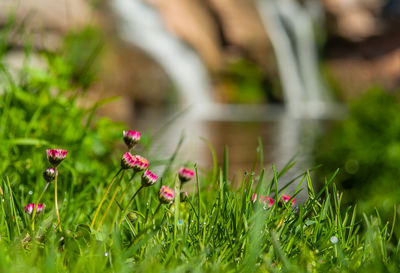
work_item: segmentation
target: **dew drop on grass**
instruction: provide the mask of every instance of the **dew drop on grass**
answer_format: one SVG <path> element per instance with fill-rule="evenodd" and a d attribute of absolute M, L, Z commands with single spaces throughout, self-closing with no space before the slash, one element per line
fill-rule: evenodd
<path fill-rule="evenodd" d="M 34 192 L 30 190 L 28 193 L 30 195 L 34 194 L 32 193 Z"/>
<path fill-rule="evenodd" d="M 330 239 L 330 242 L 333 244 L 337 244 L 338 242 L 338 238 L 336 236 L 332 236 Z"/>
<path fill-rule="evenodd" d="M 147 201 L 146 206 L 149 206 L 149 203 Z"/>
<path fill-rule="evenodd" d="M 109 254 L 108 252 L 105 252 L 104 255 L 105 256 L 107 257 Z"/>

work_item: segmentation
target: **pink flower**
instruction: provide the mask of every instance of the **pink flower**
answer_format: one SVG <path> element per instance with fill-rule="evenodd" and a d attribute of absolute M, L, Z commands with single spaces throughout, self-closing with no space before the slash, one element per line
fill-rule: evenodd
<path fill-rule="evenodd" d="M 66 156 L 68 152 L 67 150 L 61 149 L 50 149 L 46 150 L 47 157 L 49 161 L 53 166 L 53 167 L 57 167 L 63 160 Z"/>
<path fill-rule="evenodd" d="M 121 163 L 121 167 L 124 169 L 130 169 L 134 168 L 136 161 L 136 157 L 132 155 L 128 152 L 127 152 L 122 156 Z"/>
<path fill-rule="evenodd" d="M 37 213 L 43 212 L 42 211 L 44 207 L 44 205 L 40 203 L 37 205 Z"/>
<path fill-rule="evenodd" d="M 254 204 L 257 200 L 257 194 L 255 193 L 253 193 L 251 199 L 251 200 Z"/>
<path fill-rule="evenodd" d="M 181 167 L 179 170 L 178 175 L 181 182 L 182 183 L 184 183 L 190 181 L 194 176 L 194 171 L 191 170 L 187 168 Z"/>
<path fill-rule="evenodd" d="M 123 131 L 123 137 L 124 141 L 128 147 L 130 149 L 140 141 L 141 136 L 140 132 L 136 131 L 129 130 L 127 131 Z"/>
<path fill-rule="evenodd" d="M 284 195 L 286 194 L 282 195 L 282 199 L 284 203 L 290 202 L 288 201 L 293 197 L 290 195 Z M 291 202 L 293 205 L 295 204 L 296 200 L 296 198 L 293 198 Z"/>
<path fill-rule="evenodd" d="M 35 204 L 31 203 L 29 204 L 27 204 L 24 208 L 24 209 L 28 214 L 32 214 L 35 207 Z M 36 212 L 38 214 L 43 211 L 44 205 L 40 203 L 37 205 Z"/>
<path fill-rule="evenodd" d="M 149 163 L 147 159 L 139 155 L 135 155 L 135 163 L 133 167 L 134 171 L 138 172 L 141 171 L 146 170 L 149 165 Z"/>
<path fill-rule="evenodd" d="M 24 209 L 28 214 L 32 214 L 32 213 L 34 209 L 34 204 L 27 204 L 24 208 Z"/>
<path fill-rule="evenodd" d="M 159 200 L 161 203 L 168 204 L 172 203 L 174 199 L 175 193 L 172 189 L 166 186 L 162 186 L 159 192 Z"/>
<path fill-rule="evenodd" d="M 154 173 L 149 170 L 147 170 L 143 173 L 141 183 L 142 181 L 142 186 L 145 187 L 151 186 L 155 184 L 158 178 L 158 176 L 154 174 Z"/>
<path fill-rule="evenodd" d="M 259 201 L 265 205 L 268 205 L 268 209 L 269 208 L 273 206 L 275 201 L 274 199 L 269 197 L 270 196 L 263 196 L 263 195 L 259 197 Z"/>
<path fill-rule="evenodd" d="M 58 170 L 53 168 L 48 168 L 44 171 L 43 175 L 44 179 L 48 182 L 50 182 L 54 180 L 55 180 L 55 179 L 58 174 Z"/>

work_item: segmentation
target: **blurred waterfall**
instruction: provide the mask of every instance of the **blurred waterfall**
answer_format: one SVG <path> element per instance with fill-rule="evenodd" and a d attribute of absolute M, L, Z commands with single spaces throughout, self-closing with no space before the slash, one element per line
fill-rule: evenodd
<path fill-rule="evenodd" d="M 283 109 L 282 105 L 237 105 L 216 103 L 212 97 L 212 87 L 207 70 L 197 53 L 180 39 L 167 30 L 159 11 L 144 0 L 112 0 L 111 4 L 120 21 L 119 26 L 122 37 L 132 44 L 140 48 L 161 65 L 177 89 L 185 105 L 191 105 L 189 114 L 179 118 L 179 122 L 169 123 L 150 153 L 167 156 L 172 155 L 184 127 L 186 135 L 182 156 L 187 160 L 195 159 L 200 164 L 210 164 L 210 157 L 206 145 L 199 140 L 200 135 L 211 141 L 219 149 L 225 145 L 234 145 L 240 152 L 231 155 L 231 159 L 240 159 L 252 157 L 253 150 L 249 150 L 249 146 L 258 135 L 248 135 L 246 121 L 252 126 L 257 123 L 267 132 L 263 139 L 266 158 L 265 164 L 276 163 L 278 169 L 284 166 L 293 155 L 300 151 L 296 167 L 284 177 L 282 186 L 301 170 L 309 168 L 311 151 L 318 129 L 318 119 L 312 119 L 323 114 L 329 101 L 325 88 L 320 80 L 311 17 L 307 11 L 294 0 L 258 0 L 259 10 L 276 54 L 287 107 Z M 150 123 L 155 128 L 165 122 L 167 114 L 159 109 L 148 109 L 158 113 L 141 115 L 142 120 L 134 125 L 142 124 L 144 130 Z M 297 197 L 301 200 L 306 198 L 306 189 Z M 293 193 L 297 185 L 293 184 L 287 191 Z M 241 128 L 232 134 L 228 128 Z M 310 2 L 319 0 L 307 0 Z"/>
<path fill-rule="evenodd" d="M 296 1 L 292 0 L 257 0 L 258 7 L 263 23 L 272 43 L 276 56 L 282 84 L 284 89 L 284 97 L 290 113 L 294 116 L 319 117 L 326 113 L 330 98 L 325 87 L 321 81 L 321 77 L 318 67 L 317 52 L 313 30 L 313 25 L 311 14 Z M 319 3 L 314 1 L 305 1 L 311 6 L 319 5 Z M 319 9 L 313 8 L 314 11 Z"/>
<path fill-rule="evenodd" d="M 199 107 L 211 104 L 213 100 L 211 96 L 211 85 L 207 70 L 202 61 L 196 52 L 177 37 L 167 30 L 159 12 L 151 5 L 142 0 L 112 0 L 111 4 L 114 11 L 118 16 L 121 21 L 119 25 L 121 34 L 126 40 L 140 48 L 155 60 L 164 70 L 170 78 L 179 92 L 184 105 L 192 105 L 194 111 L 199 112 Z"/>

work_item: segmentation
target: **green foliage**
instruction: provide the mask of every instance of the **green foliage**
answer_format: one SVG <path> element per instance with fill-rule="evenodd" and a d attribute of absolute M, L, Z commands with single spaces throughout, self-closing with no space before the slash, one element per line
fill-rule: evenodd
<path fill-rule="evenodd" d="M 67 77 L 73 81 L 75 85 L 84 89 L 87 89 L 94 79 L 97 73 L 96 68 L 99 66 L 95 64 L 99 61 L 98 57 L 103 47 L 104 38 L 97 28 L 87 27 L 86 28 L 77 32 L 70 33 L 65 39 L 62 51 L 63 53 L 62 57 L 63 59 L 71 69 L 70 70 L 66 69 L 63 70 Z M 54 65 L 58 65 L 58 58 L 50 58 L 49 61 L 55 60 Z"/>
<path fill-rule="evenodd" d="M 103 180 L 118 163 L 120 155 L 115 153 L 114 145 L 116 140 L 119 140 L 124 126 L 113 122 L 105 118 L 99 119 L 94 116 L 96 109 L 108 100 L 101 101 L 86 110 L 79 105 L 79 101 L 84 100 L 84 96 L 79 90 L 89 83 L 87 78 L 83 81 L 75 81 L 71 78 L 78 73 L 75 66 L 66 56 L 72 55 L 63 51 L 56 55 L 48 52 L 40 53 L 27 50 L 26 59 L 34 54 L 43 60 L 46 66 L 42 68 L 25 66 L 18 74 L 10 72 L 4 64 L 0 62 L 0 159 L 0 172 L 3 179 L 9 180 L 12 187 L 18 193 L 20 206 L 36 200 L 45 184 L 41 174 L 48 165 L 46 161 L 45 149 L 52 148 L 64 148 L 70 151 L 70 161 L 60 168 L 60 179 L 68 182 L 60 185 L 60 192 L 66 193 L 61 197 L 67 199 L 64 209 L 71 210 L 72 195 L 76 192 L 85 192 L 89 188 L 102 189 L 97 185 L 89 183 L 91 178 Z M 81 205 L 89 201 L 83 197 L 73 200 Z M 44 201 L 51 203 L 48 195 Z M 86 213 L 90 212 L 90 207 L 82 206 L 87 209 Z M 5 45 L 3 54 L 8 53 Z M 33 192 L 32 196 L 27 192 Z"/>
<path fill-rule="evenodd" d="M 262 103 L 266 101 L 266 93 L 263 87 L 263 73 L 261 69 L 255 65 L 245 60 L 238 60 L 229 66 L 227 73 L 224 79 L 225 84 L 228 88 L 230 100 L 234 103 Z"/>
<path fill-rule="evenodd" d="M 328 135 L 323 137 L 316 149 L 317 163 L 323 164 L 320 174 L 327 175 L 336 168 L 342 168 L 336 180 L 346 192 L 346 201 L 360 200 L 361 209 L 370 211 L 377 207 L 387 214 L 393 210 L 393 205 L 400 202 L 400 189 L 397 184 L 400 176 L 400 127 L 400 104 L 398 98 L 393 94 L 389 94 L 379 89 L 373 89 L 351 105 L 349 111 L 349 116 L 346 120 L 338 122 L 330 131 Z"/>

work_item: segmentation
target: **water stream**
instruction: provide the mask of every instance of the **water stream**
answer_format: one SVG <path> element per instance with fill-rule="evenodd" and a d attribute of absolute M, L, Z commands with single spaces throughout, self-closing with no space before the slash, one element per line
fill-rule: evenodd
<path fill-rule="evenodd" d="M 325 86 L 321 81 L 321 76 L 318 69 L 318 65 L 317 52 L 313 30 L 313 23 L 311 14 L 296 1 L 288 0 L 257 0 L 259 12 L 267 32 L 270 37 L 277 59 L 278 67 L 284 91 L 285 99 L 289 112 L 296 117 L 309 117 L 318 118 L 328 113 L 331 102 L 329 94 Z M 315 5 L 319 4 L 312 1 L 305 1 Z"/>
<path fill-rule="evenodd" d="M 141 0 L 112 0 L 111 5 L 120 20 L 120 33 L 123 38 L 141 49 L 155 60 L 164 70 L 171 79 L 179 93 L 183 104 L 186 105 L 204 105 L 211 104 L 213 101 L 211 94 L 211 85 L 207 70 L 201 60 L 198 54 L 181 40 L 167 30 L 159 13 L 156 9 L 145 1 Z"/>

